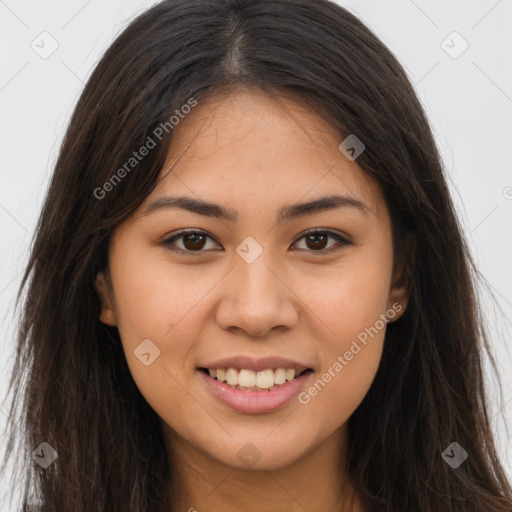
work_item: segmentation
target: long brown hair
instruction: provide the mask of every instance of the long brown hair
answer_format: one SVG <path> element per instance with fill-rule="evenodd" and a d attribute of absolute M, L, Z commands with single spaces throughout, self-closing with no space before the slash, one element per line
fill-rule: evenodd
<path fill-rule="evenodd" d="M 27 510 L 30 496 L 41 501 L 44 512 L 163 512 L 172 509 L 166 489 L 173 477 L 172 460 L 167 460 L 159 418 L 140 394 L 129 372 L 117 329 L 99 323 L 100 303 L 92 284 L 97 273 L 106 267 L 111 232 L 136 209 L 157 184 L 173 129 L 163 130 L 155 148 L 117 181 L 109 181 L 154 132 L 187 102 L 240 86 L 295 93 L 340 131 L 340 140 L 353 133 L 367 146 L 356 163 L 381 185 L 391 214 L 396 257 L 406 260 L 412 295 L 404 317 L 388 326 L 381 365 L 368 393 L 349 421 L 348 472 L 369 510 L 389 512 L 503 512 L 512 510 L 512 489 L 499 462 L 490 425 L 483 382 L 482 357 L 490 351 L 475 293 L 475 269 L 452 206 L 441 162 L 427 119 L 402 67 L 387 48 L 363 23 L 343 8 L 326 0 L 174 0 L 157 4 L 133 20 L 108 49 L 87 82 L 70 121 L 46 197 L 17 300 L 23 302 L 16 357 L 11 382 L 12 401 L 8 459 L 18 439 L 24 453 L 46 442 L 57 451 L 58 457 L 46 470 L 31 460 L 17 466 L 25 478 L 23 510 Z M 470 455 L 456 470 L 441 455 L 455 441 Z M 19 441 L 18 426 L 26 435 Z"/>

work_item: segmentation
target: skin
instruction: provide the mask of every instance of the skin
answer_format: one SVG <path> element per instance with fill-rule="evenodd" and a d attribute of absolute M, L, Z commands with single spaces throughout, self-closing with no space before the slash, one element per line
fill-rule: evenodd
<path fill-rule="evenodd" d="M 238 90 L 230 95 L 214 96 L 200 102 L 173 130 L 173 138 L 159 184 L 133 216 L 114 230 L 109 253 L 109 268 L 98 274 L 95 285 L 103 306 L 100 321 L 118 327 L 132 377 L 148 402 L 163 421 L 167 451 L 180 480 L 180 510 L 226 512 L 245 510 L 272 511 L 360 511 L 364 510 L 343 468 L 348 420 L 369 389 L 381 358 L 385 329 L 380 329 L 340 372 L 305 405 L 295 399 L 278 411 L 257 415 L 238 412 L 218 401 L 203 384 L 196 370 L 201 363 L 235 355 L 257 358 L 275 355 L 304 362 L 316 371 L 309 381 L 308 388 L 342 356 L 361 332 L 372 326 L 395 304 L 401 309 L 391 321 L 396 321 L 406 308 L 408 294 L 393 274 L 393 252 L 390 215 L 378 185 L 339 151 L 340 135 L 313 111 L 290 95 L 280 94 L 277 101 L 261 91 Z M 143 211 L 152 201 L 166 195 L 187 195 L 237 210 L 238 218 L 235 223 L 179 209 L 161 209 L 145 216 Z M 367 208 L 341 207 L 277 222 L 277 212 L 281 207 L 335 193 L 359 199 Z M 173 246 L 189 251 L 189 255 L 172 252 L 163 242 L 182 229 L 198 229 L 210 235 L 201 244 L 182 237 Z M 160 349 L 160 356 L 147 367 L 133 354 L 138 345 L 148 337 Z M 236 247 L 249 235 L 255 239 L 264 252 L 250 264 L 237 254 Z M 309 244 L 303 232 L 317 227 L 345 236 L 351 243 L 343 246 L 331 237 Z M 248 441 L 256 446 L 261 458 L 249 469 L 236 455 Z"/>

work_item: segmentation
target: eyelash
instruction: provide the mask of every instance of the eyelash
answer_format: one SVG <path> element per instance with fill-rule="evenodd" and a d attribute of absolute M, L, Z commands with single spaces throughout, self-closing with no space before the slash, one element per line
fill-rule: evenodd
<path fill-rule="evenodd" d="M 324 234 L 334 239 L 338 242 L 338 246 L 335 245 L 326 249 L 322 249 L 317 251 L 305 249 L 299 249 L 312 253 L 327 254 L 340 249 L 348 245 L 352 245 L 352 243 L 344 237 L 335 232 L 320 228 L 316 228 L 302 234 L 294 243 L 294 245 L 301 240 L 309 235 Z M 178 253 L 194 256 L 200 256 L 207 251 L 204 250 L 193 251 L 172 247 L 175 241 L 189 235 L 203 235 L 212 240 L 215 240 L 204 231 L 196 230 L 186 230 L 188 231 L 183 231 L 163 241 L 162 244 L 172 251 Z"/>

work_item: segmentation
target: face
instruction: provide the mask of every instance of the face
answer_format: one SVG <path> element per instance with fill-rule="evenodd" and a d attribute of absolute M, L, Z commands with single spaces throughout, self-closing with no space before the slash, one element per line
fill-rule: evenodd
<path fill-rule="evenodd" d="M 339 150 L 340 134 L 306 106 L 285 96 L 274 99 L 262 92 L 239 91 L 228 96 L 216 96 L 199 103 L 175 128 L 161 182 L 135 214 L 114 231 L 109 252 L 109 268 L 97 276 L 95 285 L 103 304 L 100 321 L 118 327 L 131 375 L 148 403 L 159 414 L 173 446 L 182 444 L 212 460 L 236 468 L 279 469 L 320 448 L 329 439 L 342 439 L 348 419 L 364 398 L 374 378 L 382 353 L 386 322 L 398 319 L 407 304 L 404 290 L 393 285 L 393 248 L 389 213 L 378 185 Z"/>

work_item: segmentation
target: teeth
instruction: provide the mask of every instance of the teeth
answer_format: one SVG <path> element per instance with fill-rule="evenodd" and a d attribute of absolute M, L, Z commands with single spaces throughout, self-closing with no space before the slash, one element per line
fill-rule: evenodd
<path fill-rule="evenodd" d="M 241 387 L 245 387 L 248 388 L 256 386 L 257 382 L 257 378 L 255 372 L 251 370 L 242 369 L 239 373 L 238 379 L 238 383 Z"/>
<path fill-rule="evenodd" d="M 296 376 L 296 371 L 292 369 L 279 368 L 275 370 L 269 369 L 257 372 L 247 369 L 243 369 L 239 370 L 233 367 L 226 369 L 208 369 L 210 377 L 215 378 L 220 382 L 227 382 L 227 384 L 237 389 L 248 390 L 270 390 L 289 381 L 293 380 Z"/>
<path fill-rule="evenodd" d="M 280 368 L 276 370 L 274 378 L 275 382 L 276 385 L 280 385 L 285 383 L 286 381 L 286 370 L 281 368 Z"/>
<path fill-rule="evenodd" d="M 256 386 L 263 389 L 268 389 L 274 385 L 274 373 L 272 369 L 268 369 L 263 371 L 257 372 L 256 377 Z"/>
<path fill-rule="evenodd" d="M 226 378 L 227 384 L 231 386 L 235 386 L 239 384 L 238 379 L 238 374 L 239 372 L 234 368 L 229 368 L 226 373 Z"/>

